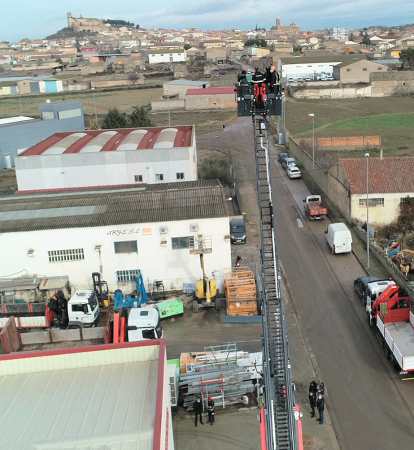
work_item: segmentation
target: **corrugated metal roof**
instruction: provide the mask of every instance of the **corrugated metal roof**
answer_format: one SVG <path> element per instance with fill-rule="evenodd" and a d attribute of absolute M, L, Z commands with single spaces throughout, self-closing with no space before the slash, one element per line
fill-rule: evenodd
<path fill-rule="evenodd" d="M 9 370 L 1 370 L 0 383 L 0 398 L 2 406 L 0 410 L 0 420 L 2 424 L 2 432 L 0 436 L 0 449 L 30 450 L 37 448 L 47 448 L 71 450 L 105 448 L 133 448 L 139 450 L 152 450 L 154 441 L 155 415 L 158 392 L 158 378 L 159 360 L 155 353 L 151 355 L 145 347 L 137 354 L 137 349 L 124 348 L 113 351 L 108 345 L 108 350 L 96 351 L 92 348 L 86 349 L 77 349 L 78 353 L 64 353 L 51 356 L 38 355 L 34 357 L 11 361 L 0 361 L 0 369 L 4 366 Z M 132 362 L 128 353 L 135 358 Z"/>
<path fill-rule="evenodd" d="M 381 158 L 369 157 L 369 194 L 401 193 L 402 195 L 414 192 L 414 157 L 406 156 L 408 157 L 389 157 Z M 352 194 L 366 194 L 366 179 L 367 173 L 366 158 L 345 158 L 340 160 L 349 183 Z"/>
<path fill-rule="evenodd" d="M 190 86 L 202 86 L 208 84 L 208 82 L 202 81 L 181 80 L 180 80 L 175 80 L 165 83 L 166 86 L 171 85 Z"/>
<path fill-rule="evenodd" d="M 234 94 L 235 92 L 235 88 L 233 87 L 219 87 L 215 88 L 195 89 L 188 89 L 186 95 L 211 95 L 230 94 Z"/>
<path fill-rule="evenodd" d="M 111 151 L 143 150 L 157 148 L 189 147 L 192 143 L 193 130 L 193 126 L 181 126 L 177 127 L 152 127 L 135 129 L 121 129 L 56 133 L 34 146 L 19 155 L 19 157 L 37 156 L 44 155 L 44 156 L 60 154 L 91 153 Z"/>
<path fill-rule="evenodd" d="M 59 193 L 59 195 L 49 194 L 30 196 L 24 196 L 4 197 L 0 199 L 0 233 L 53 229 L 93 227 L 112 225 L 163 222 L 194 219 L 227 217 L 228 213 L 224 191 L 218 180 L 200 180 L 200 181 L 154 184 L 145 187 L 118 190 L 114 189 L 89 192 L 78 192 L 69 194 Z"/>

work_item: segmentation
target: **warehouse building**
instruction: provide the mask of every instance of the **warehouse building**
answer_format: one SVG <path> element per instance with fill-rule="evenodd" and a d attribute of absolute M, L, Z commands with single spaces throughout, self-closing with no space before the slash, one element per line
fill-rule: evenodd
<path fill-rule="evenodd" d="M 199 257 L 190 253 L 195 237 L 202 235 L 209 237 L 213 251 L 205 256 L 206 275 L 214 276 L 221 293 L 223 285 L 223 271 L 231 266 L 231 255 L 228 212 L 223 188 L 217 180 L 201 180 L 199 181 L 170 183 L 83 191 L 75 190 L 65 192 L 18 195 L 0 198 L 0 247 L 2 251 L 0 262 L 0 276 L 5 277 L 24 271 L 29 274 L 41 274 L 47 276 L 68 276 L 71 283 L 77 289 L 92 288 L 91 272 L 100 272 L 112 292 L 119 288 L 125 292 L 132 292 L 135 288 L 135 278 L 141 269 L 147 290 L 151 291 L 156 281 L 163 281 L 166 290 L 183 290 L 183 283 L 193 283 L 202 277 Z"/>
<path fill-rule="evenodd" d="M 37 352 L 21 352 L 0 356 L 0 382 L 2 406 L 0 413 L 2 432 L 0 438 L 0 448 L 5 449 L 111 449 L 174 450 L 174 444 L 171 413 L 169 381 L 167 372 L 165 339 L 133 343 L 113 344 L 79 348 L 52 350 Z"/>
<path fill-rule="evenodd" d="M 39 105 L 39 113 L 40 119 L 36 119 L 23 116 L 0 119 L 0 169 L 5 168 L 10 168 L 14 166 L 16 156 L 57 132 L 67 132 L 85 130 L 82 101 L 74 101 L 72 102 L 46 103 Z"/>
<path fill-rule="evenodd" d="M 152 127 L 133 129 L 124 129 L 57 133 L 22 153 L 15 161 L 18 186 L 19 191 L 31 191 L 124 185 L 138 183 L 155 183 L 197 180 L 197 156 L 194 126 L 182 126 L 178 127 Z"/>

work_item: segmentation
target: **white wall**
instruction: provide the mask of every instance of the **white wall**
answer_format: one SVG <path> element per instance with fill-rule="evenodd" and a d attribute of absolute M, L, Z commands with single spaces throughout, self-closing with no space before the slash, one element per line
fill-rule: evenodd
<path fill-rule="evenodd" d="M 149 54 L 149 64 L 154 63 L 158 63 L 179 62 L 184 62 L 186 58 L 186 52 L 183 48 L 182 52 L 178 53 L 173 52 L 171 54 L 167 48 L 164 53 L 162 54 L 157 53 L 153 55 L 150 51 Z"/>
<path fill-rule="evenodd" d="M 67 188 L 131 184 L 135 184 L 135 175 L 143 175 L 142 183 L 151 184 L 161 182 L 156 179 L 156 174 L 163 174 L 163 182 L 190 181 L 197 181 L 197 160 L 195 147 L 183 147 L 181 148 L 167 148 L 131 151 L 125 151 L 69 154 L 20 157 L 15 159 L 17 181 L 19 191 Z M 177 173 L 184 173 L 184 179 L 177 180 Z"/>
<path fill-rule="evenodd" d="M 126 292 L 131 292 L 135 287 L 135 282 L 119 284 L 116 278 L 116 271 L 141 269 L 147 290 L 154 280 L 163 280 L 166 289 L 182 289 L 184 282 L 194 282 L 202 276 L 198 255 L 190 255 L 189 249 L 172 250 L 171 237 L 193 236 L 197 234 L 204 234 L 212 237 L 213 253 L 205 255 L 206 274 L 210 277 L 213 271 L 221 293 L 223 285 L 223 269 L 231 268 L 231 253 L 230 242 L 225 240 L 225 236 L 229 234 L 229 218 L 217 218 L 215 219 L 198 219 L 159 223 L 119 225 L 90 228 L 57 229 L 40 231 L 5 233 L 0 234 L 0 246 L 2 253 L 0 260 L 0 276 L 4 277 L 25 270 L 30 274 L 49 276 L 68 275 L 71 283 L 77 288 L 92 288 L 91 273 L 102 271 L 103 279 L 107 281 L 111 292 L 118 288 Z M 63 262 L 49 262 L 48 250 L 84 249 L 85 260 L 81 261 Z M 129 254 L 115 254 L 113 242 L 137 240 L 138 252 Z M 196 233 L 190 231 L 190 224 L 198 224 L 199 229 Z M 160 235 L 160 225 L 168 227 L 168 233 Z M 161 245 L 161 237 L 167 238 L 167 245 Z M 28 249 L 34 249 L 33 256 L 28 256 Z M 151 232 L 144 232 L 147 227 Z M 95 247 L 100 246 L 100 253 Z"/>
<path fill-rule="evenodd" d="M 300 58 L 298 58 L 298 63 L 292 64 L 283 64 L 281 59 L 279 62 L 279 72 L 281 71 L 283 77 L 291 77 L 295 78 L 300 77 L 313 76 L 317 74 L 321 74 L 323 72 L 326 74 L 332 75 L 333 71 L 333 66 L 339 65 L 341 62 L 315 63 L 300 63 Z"/>
<path fill-rule="evenodd" d="M 372 193 L 368 194 L 370 199 L 377 198 L 384 198 L 384 206 L 369 206 L 369 221 L 371 225 L 375 225 L 377 226 L 389 224 L 397 219 L 400 212 L 400 199 L 409 196 L 414 198 L 414 193 L 379 194 Z M 366 194 L 358 195 L 353 194 L 351 201 L 351 217 L 365 223 L 367 218 L 367 210 L 366 206 L 359 206 L 359 199 L 363 199 L 366 200 Z"/>

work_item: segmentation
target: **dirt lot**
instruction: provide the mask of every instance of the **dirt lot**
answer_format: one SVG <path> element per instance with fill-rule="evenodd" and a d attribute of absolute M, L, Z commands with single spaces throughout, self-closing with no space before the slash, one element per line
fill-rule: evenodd
<path fill-rule="evenodd" d="M 411 155 L 414 148 L 414 122 L 413 101 L 412 97 L 388 97 L 384 98 L 367 98 L 336 100 L 299 100 L 289 99 L 286 103 L 286 122 L 287 128 L 292 135 L 298 137 L 312 137 L 312 120 L 307 114 L 315 113 L 315 137 L 382 135 L 382 145 L 386 151 L 386 156 L 397 155 Z"/>
<path fill-rule="evenodd" d="M 14 169 L 2 169 L 4 170 L 0 170 L 0 195 L 6 195 L 13 194 L 17 189 L 17 182 Z"/>

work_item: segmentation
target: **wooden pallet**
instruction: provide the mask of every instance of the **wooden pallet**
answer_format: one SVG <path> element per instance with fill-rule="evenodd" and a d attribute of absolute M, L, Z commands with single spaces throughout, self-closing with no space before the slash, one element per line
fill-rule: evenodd
<path fill-rule="evenodd" d="M 255 280 L 253 272 L 247 267 L 240 266 L 234 268 L 228 273 L 224 273 L 224 291 L 227 302 L 227 314 L 240 316 L 245 315 L 257 315 L 258 311 L 257 302 L 257 293 Z"/>

